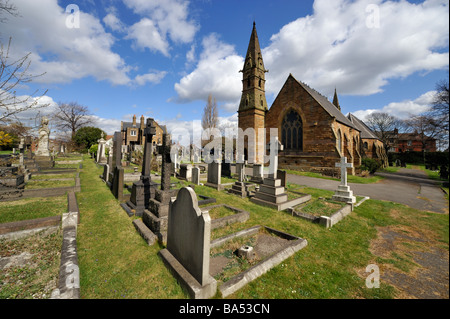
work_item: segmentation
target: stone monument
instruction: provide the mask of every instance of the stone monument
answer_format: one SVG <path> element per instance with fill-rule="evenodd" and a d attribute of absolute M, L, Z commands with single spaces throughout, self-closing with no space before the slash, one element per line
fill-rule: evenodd
<path fill-rule="evenodd" d="M 49 137 L 50 131 L 48 127 L 49 122 L 48 118 L 44 116 L 41 120 L 41 125 L 39 130 L 39 134 L 38 149 L 35 154 L 35 161 L 37 165 L 40 169 L 45 168 L 50 168 L 54 167 L 54 162 L 50 154 L 49 147 Z"/>
<path fill-rule="evenodd" d="M 347 184 L 347 168 L 352 168 L 354 164 L 350 163 L 347 163 L 347 158 L 345 157 L 341 157 L 341 161 L 340 162 L 335 164 L 335 166 L 340 168 L 341 172 L 341 183 L 333 196 L 332 197 L 333 200 L 344 202 L 349 204 L 353 204 L 356 203 L 356 198 L 357 197 L 353 196 L 353 191 L 351 191 L 349 186 Z"/>

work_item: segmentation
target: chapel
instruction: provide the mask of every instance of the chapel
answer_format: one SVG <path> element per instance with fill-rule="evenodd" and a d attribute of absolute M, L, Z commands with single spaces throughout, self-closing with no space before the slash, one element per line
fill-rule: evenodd
<path fill-rule="evenodd" d="M 306 84 L 296 79 L 293 75 L 289 74 L 282 88 L 269 109 L 265 95 L 266 71 L 254 22 L 242 73 L 243 77 L 242 82 L 243 88 L 238 113 L 238 126 L 244 133 L 244 156 L 249 163 L 263 164 L 264 158 L 262 154 L 266 154 L 267 144 L 270 139 L 270 129 L 276 129 L 283 149 L 279 153 L 279 168 L 318 172 L 333 175 L 339 170 L 334 166 L 343 156 L 347 157 L 347 162 L 352 163 L 354 168 L 349 169 L 349 173 L 354 174 L 359 170 L 363 156 L 378 158 L 383 165 L 388 161 L 383 147 L 379 147 L 381 142 L 376 137 L 363 123 L 354 116 L 347 117 L 342 113 L 336 90 L 334 96 L 333 102 Z M 246 133 L 250 127 L 257 132 L 265 128 L 265 136 L 257 133 L 251 139 Z M 370 152 L 361 147 L 369 143 L 374 150 Z M 363 131 L 364 143 L 362 139 L 362 126 Z"/>

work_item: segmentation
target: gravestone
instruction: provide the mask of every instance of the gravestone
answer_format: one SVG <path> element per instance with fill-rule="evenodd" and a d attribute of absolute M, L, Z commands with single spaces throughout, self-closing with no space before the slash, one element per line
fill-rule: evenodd
<path fill-rule="evenodd" d="M 114 148 L 113 163 L 112 172 L 110 176 L 112 190 L 113 194 L 119 201 L 123 200 L 123 196 L 124 174 L 124 170 L 121 165 L 121 150 L 120 146 L 122 143 L 122 137 L 121 132 L 115 132 L 114 137 Z"/>
<path fill-rule="evenodd" d="M 218 189 L 216 190 L 221 190 L 224 188 L 221 184 L 221 161 L 217 160 L 213 160 L 212 162 L 208 164 L 207 179 L 207 183 L 204 184 L 207 186 L 212 187 Z"/>
<path fill-rule="evenodd" d="M 222 161 L 221 174 L 223 176 L 230 178 L 232 177 L 231 166 L 231 162 L 225 156 Z"/>
<path fill-rule="evenodd" d="M 261 164 L 253 164 L 253 171 L 250 181 L 254 183 L 262 183 L 264 175 L 263 174 L 263 165 Z"/>
<path fill-rule="evenodd" d="M 180 178 L 182 178 L 188 181 L 192 178 L 192 166 L 191 164 L 187 164 L 185 163 L 180 165 Z"/>
<path fill-rule="evenodd" d="M 194 167 L 192 170 L 192 183 L 196 185 L 200 185 L 200 168 L 198 167 Z"/>
<path fill-rule="evenodd" d="M 163 260 L 166 265 L 177 279 L 184 289 L 186 289 L 191 297 L 197 299 L 204 299 L 209 298 L 215 295 L 217 288 L 217 282 L 210 274 L 210 252 L 211 220 L 208 211 L 201 211 L 198 205 L 198 201 L 195 193 L 192 188 L 187 187 L 180 190 L 175 200 L 171 200 L 170 205 L 167 240 L 167 248 L 159 252 Z"/>
<path fill-rule="evenodd" d="M 340 168 L 341 172 L 341 183 L 338 187 L 338 188 L 332 198 L 334 200 L 344 202 L 349 204 L 353 204 L 356 203 L 356 197 L 355 197 L 347 184 L 347 168 L 352 168 L 354 164 L 350 163 L 347 163 L 347 158 L 345 157 L 341 157 L 341 161 L 340 162 L 335 164 L 336 167 Z"/>
<path fill-rule="evenodd" d="M 130 201 L 127 202 L 127 205 L 131 207 L 135 212 L 133 213 L 137 216 L 142 216 L 146 208 L 148 208 L 149 202 L 151 198 L 154 198 L 155 192 L 155 187 L 152 187 L 151 174 L 151 164 L 153 152 L 153 148 L 152 139 L 156 132 L 156 127 L 152 118 L 148 118 L 144 132 L 145 141 L 144 150 L 142 169 L 140 180 L 133 183 Z"/>

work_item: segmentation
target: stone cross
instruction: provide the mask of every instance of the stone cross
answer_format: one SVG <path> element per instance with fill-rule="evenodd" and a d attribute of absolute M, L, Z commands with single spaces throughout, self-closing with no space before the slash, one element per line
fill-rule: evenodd
<path fill-rule="evenodd" d="M 347 158 L 342 156 L 340 162 L 335 164 L 335 166 L 340 168 L 341 170 L 341 185 L 346 186 L 347 186 L 347 168 L 352 168 L 353 166 L 353 164 L 351 163 L 347 163 Z"/>
<path fill-rule="evenodd" d="M 271 140 L 269 145 L 267 145 L 267 150 L 271 151 L 270 152 L 269 156 L 270 156 L 269 168 L 269 172 L 268 177 L 274 179 L 278 178 L 277 177 L 278 163 L 278 151 L 282 151 L 284 149 L 283 145 L 279 142 L 278 137 L 279 136 L 273 136 L 275 137 L 271 137 Z"/>
<path fill-rule="evenodd" d="M 142 169 L 142 176 L 150 177 L 151 162 L 152 158 L 153 148 L 152 138 L 156 133 L 156 128 L 154 124 L 154 120 L 152 118 L 148 118 L 147 120 L 146 127 L 144 130 L 145 143 L 144 148 L 143 164 Z"/>
<path fill-rule="evenodd" d="M 159 152 L 162 156 L 161 180 L 161 189 L 162 191 L 171 189 L 170 188 L 170 184 L 171 168 L 172 164 L 170 152 L 171 150 L 171 135 L 167 133 L 165 126 L 164 128 L 162 146 L 159 147 Z"/>

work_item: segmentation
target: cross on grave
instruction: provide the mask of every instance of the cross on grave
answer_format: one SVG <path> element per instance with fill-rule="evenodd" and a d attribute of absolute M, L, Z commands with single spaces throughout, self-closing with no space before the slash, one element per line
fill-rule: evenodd
<path fill-rule="evenodd" d="M 154 121 L 151 117 L 147 119 L 146 127 L 144 130 L 144 134 L 145 140 L 142 171 L 142 176 L 149 177 L 150 177 L 151 161 L 152 157 L 153 149 L 152 139 L 155 134 L 156 136 L 156 128 L 154 125 Z"/>
<path fill-rule="evenodd" d="M 162 191 L 170 189 L 170 179 L 172 162 L 171 157 L 171 135 L 167 133 L 167 130 L 165 126 L 163 126 L 163 142 L 162 146 L 158 146 L 158 154 L 162 155 L 161 181 L 161 189 Z"/>
<path fill-rule="evenodd" d="M 347 158 L 342 156 L 340 162 L 335 164 L 336 167 L 340 167 L 341 171 L 341 185 L 346 186 L 347 186 L 347 168 L 352 168 L 353 166 L 353 164 L 351 163 L 347 163 Z"/>
<path fill-rule="evenodd" d="M 277 177 L 278 163 L 278 151 L 282 151 L 284 150 L 284 146 L 279 142 L 278 137 L 279 136 L 272 136 L 271 139 L 270 143 L 266 146 L 266 150 L 270 151 L 269 155 L 270 157 L 269 168 L 269 172 L 268 177 L 274 179 L 278 178 Z"/>

